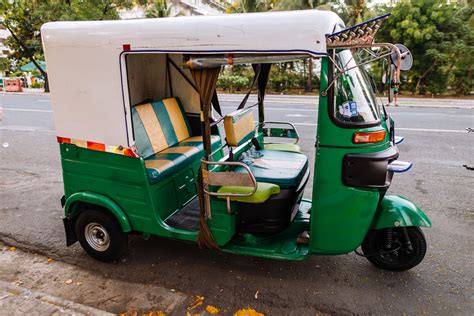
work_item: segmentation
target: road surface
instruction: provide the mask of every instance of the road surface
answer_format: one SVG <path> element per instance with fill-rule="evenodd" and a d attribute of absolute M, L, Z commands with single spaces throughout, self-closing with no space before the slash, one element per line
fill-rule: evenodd
<path fill-rule="evenodd" d="M 326 256 L 314 257 L 302 262 L 274 261 L 197 249 L 197 245 L 157 238 L 145 240 L 139 237 L 131 238 L 129 255 L 124 263 L 104 264 L 90 259 L 77 244 L 69 248 L 65 247 L 64 234 L 61 220 L 62 212 L 59 200 L 63 193 L 61 170 L 49 96 L 33 95 L 0 95 L 3 117 L 0 128 L 0 240 L 42 253 L 59 260 L 74 264 L 114 279 L 167 287 L 191 295 L 204 295 L 208 303 L 223 308 L 249 306 L 274 315 L 290 314 L 305 315 L 319 310 L 341 314 L 413 314 L 474 315 L 473 277 L 474 247 L 474 171 L 467 170 L 463 165 L 474 165 L 474 133 L 468 134 L 465 129 L 474 126 L 474 101 L 405 99 L 398 108 L 387 108 L 397 123 L 398 134 L 406 137 L 405 143 L 399 146 L 401 159 L 415 162 L 410 173 L 395 176 L 390 192 L 402 194 L 417 203 L 433 221 L 433 228 L 425 230 L 429 246 L 426 258 L 421 265 L 406 273 L 390 273 L 375 269 L 364 259 L 353 253 L 334 257 Z M 294 122 L 299 130 L 303 149 L 313 161 L 317 111 L 315 97 L 285 96 L 268 96 L 266 104 L 266 120 L 284 120 Z M 224 112 L 229 112 L 239 104 L 241 95 L 225 95 L 220 99 Z M 306 189 L 306 196 L 310 198 L 311 190 Z"/>

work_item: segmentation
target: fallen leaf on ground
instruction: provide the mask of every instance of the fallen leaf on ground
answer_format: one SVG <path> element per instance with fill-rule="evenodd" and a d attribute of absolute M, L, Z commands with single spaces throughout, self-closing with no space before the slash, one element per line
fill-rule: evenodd
<path fill-rule="evenodd" d="M 71 279 L 69 279 L 65 281 L 65 284 L 69 285 L 73 283 L 73 280 Z"/>
<path fill-rule="evenodd" d="M 207 305 L 206 308 L 205 308 L 208 313 L 213 314 L 217 314 L 221 311 L 218 308 L 210 305 Z"/>
<path fill-rule="evenodd" d="M 54 259 L 50 258 L 49 259 L 48 257 L 47 262 L 50 263 L 54 262 Z"/>
<path fill-rule="evenodd" d="M 142 314 L 144 315 L 142 316 L 166 316 L 166 314 L 162 311 L 151 311 L 147 313 Z"/>
<path fill-rule="evenodd" d="M 196 296 L 196 298 L 194 302 L 188 307 L 188 310 L 192 310 L 199 306 L 203 304 L 204 300 L 204 296 Z"/>
<path fill-rule="evenodd" d="M 249 309 L 241 309 L 234 313 L 234 316 L 264 316 L 264 314 L 262 313 L 260 313 L 253 309 L 247 308 Z"/>
<path fill-rule="evenodd" d="M 16 247 L 12 246 L 7 249 L 10 251 L 16 251 Z"/>

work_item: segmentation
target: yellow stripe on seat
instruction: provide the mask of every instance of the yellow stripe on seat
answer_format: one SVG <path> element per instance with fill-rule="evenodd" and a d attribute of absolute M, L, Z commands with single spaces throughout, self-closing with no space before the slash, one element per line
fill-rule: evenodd
<path fill-rule="evenodd" d="M 159 153 L 161 154 L 168 153 L 172 153 L 183 154 L 188 157 L 189 157 L 198 152 L 199 152 L 199 149 L 197 147 L 191 146 L 180 146 L 176 147 L 171 147 L 166 149 Z"/>
<path fill-rule="evenodd" d="M 226 134 L 226 138 L 228 145 L 234 147 L 239 146 L 241 141 L 245 139 L 255 132 L 255 125 L 254 120 L 253 113 L 250 109 L 248 112 L 243 115 L 239 113 L 233 114 L 232 113 L 226 116 L 224 120 L 224 126 Z"/>
<path fill-rule="evenodd" d="M 203 137 L 201 136 L 192 136 L 194 137 L 190 137 L 184 140 L 186 142 L 200 142 L 198 141 L 202 142 L 203 141 Z M 219 139 L 218 138 L 218 136 L 212 135 L 211 136 L 211 141 Z"/>
<path fill-rule="evenodd" d="M 178 142 L 190 137 L 189 130 L 182 112 L 180 107 L 175 98 L 170 98 L 162 101 L 165 106 L 166 110 L 167 111 L 174 129 Z"/>
<path fill-rule="evenodd" d="M 165 170 L 172 167 L 174 165 L 172 161 L 170 160 L 145 160 L 145 164 L 147 168 L 154 169 L 159 172 L 163 172 Z"/>
<path fill-rule="evenodd" d="M 151 103 L 136 106 L 135 108 L 139 115 L 144 127 L 147 134 L 152 147 L 155 153 L 167 148 L 168 146 L 166 139 L 161 126 Z"/>

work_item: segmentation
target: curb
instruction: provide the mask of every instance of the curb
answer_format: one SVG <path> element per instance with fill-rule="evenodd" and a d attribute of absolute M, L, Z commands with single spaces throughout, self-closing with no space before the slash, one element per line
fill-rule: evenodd
<path fill-rule="evenodd" d="M 47 315 L 45 314 L 74 315 L 105 315 L 103 316 L 115 315 L 105 311 L 70 301 L 54 296 L 40 292 L 28 290 L 28 289 L 2 281 L 0 281 L 0 309 L 8 314 L 29 314 L 27 313 Z"/>

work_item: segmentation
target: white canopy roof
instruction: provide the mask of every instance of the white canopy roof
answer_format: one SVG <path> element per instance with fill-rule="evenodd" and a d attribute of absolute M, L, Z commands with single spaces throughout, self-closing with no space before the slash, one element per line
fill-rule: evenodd
<path fill-rule="evenodd" d="M 56 129 L 59 136 L 99 142 L 114 145 L 132 145 L 127 100 L 122 94 L 122 87 L 127 84 L 121 76 L 121 57 L 125 45 L 130 45 L 131 52 L 206 53 L 306 53 L 315 56 L 326 54 L 326 35 L 334 32 L 339 24 L 343 28 L 343 21 L 334 13 L 328 11 L 308 10 L 302 11 L 261 13 L 133 20 L 68 22 L 53 22 L 44 24 L 41 31 L 50 84 Z"/>

